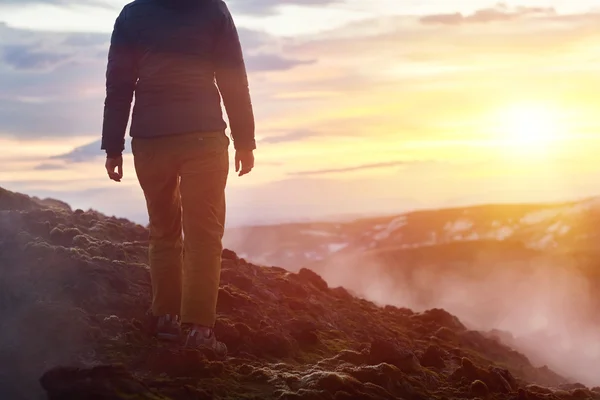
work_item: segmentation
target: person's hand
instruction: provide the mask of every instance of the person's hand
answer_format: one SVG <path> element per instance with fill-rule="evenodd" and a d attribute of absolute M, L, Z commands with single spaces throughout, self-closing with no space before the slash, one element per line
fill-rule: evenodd
<path fill-rule="evenodd" d="M 107 157 L 105 165 L 109 178 L 117 182 L 120 182 L 123 176 L 123 159 L 121 155 L 117 157 Z"/>
<path fill-rule="evenodd" d="M 253 150 L 236 150 L 235 155 L 235 171 L 240 173 L 238 176 L 242 176 L 246 174 L 250 173 L 254 166 L 254 157 Z"/>

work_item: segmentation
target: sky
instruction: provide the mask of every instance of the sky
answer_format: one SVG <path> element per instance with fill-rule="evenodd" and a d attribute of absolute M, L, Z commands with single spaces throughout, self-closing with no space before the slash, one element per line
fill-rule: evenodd
<path fill-rule="evenodd" d="M 257 125 L 256 169 L 244 178 L 231 173 L 227 191 L 229 225 L 326 218 L 342 215 L 391 214 L 417 208 L 445 207 L 486 202 L 552 201 L 600 195 L 598 184 L 600 137 L 600 93 L 600 8 L 591 0 L 521 0 L 517 2 L 422 0 L 228 0 L 228 4 L 238 27 L 246 58 Z M 125 157 L 125 178 L 120 184 L 108 180 L 99 143 L 105 90 L 104 79 L 108 42 L 115 18 L 127 1 L 115 0 L 0 0 L 0 149 L 0 186 L 32 195 L 59 198 L 76 208 L 91 209 L 145 223 L 147 219 L 143 195 L 136 179 L 128 142 Z"/>

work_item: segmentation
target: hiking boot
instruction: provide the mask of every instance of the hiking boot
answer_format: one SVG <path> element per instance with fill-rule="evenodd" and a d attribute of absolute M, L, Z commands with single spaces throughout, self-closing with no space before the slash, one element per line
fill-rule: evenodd
<path fill-rule="evenodd" d="M 208 330 L 209 334 L 196 329 L 192 329 L 189 333 L 185 345 L 186 348 L 197 349 L 201 350 L 204 349 L 209 349 L 213 351 L 217 357 L 221 358 L 225 358 L 227 355 L 227 347 L 224 343 L 217 340 L 213 329 Z"/>
<path fill-rule="evenodd" d="M 180 319 L 176 314 L 175 316 L 168 314 L 165 315 L 156 317 L 157 316 L 149 315 L 151 327 L 151 333 L 160 340 L 169 341 L 179 341 L 181 337 L 181 330 Z"/>

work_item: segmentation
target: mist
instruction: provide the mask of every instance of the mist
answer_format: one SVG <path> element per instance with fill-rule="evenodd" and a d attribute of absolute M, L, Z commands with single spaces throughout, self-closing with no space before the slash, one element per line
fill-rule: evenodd
<path fill-rule="evenodd" d="M 495 263 L 482 254 L 470 266 L 441 264 L 421 265 L 401 272 L 380 262 L 358 257 L 329 262 L 318 271 L 330 285 L 346 287 L 357 295 L 381 305 L 392 305 L 420 311 L 433 308 L 443 308 L 455 315 L 470 329 L 481 331 L 496 337 L 506 344 L 523 353 L 537 366 L 546 365 L 558 373 L 572 380 L 591 387 L 600 385 L 597 368 L 600 357 L 600 331 L 595 310 L 599 300 L 594 297 L 593 282 L 567 257 L 537 257 L 520 261 Z"/>

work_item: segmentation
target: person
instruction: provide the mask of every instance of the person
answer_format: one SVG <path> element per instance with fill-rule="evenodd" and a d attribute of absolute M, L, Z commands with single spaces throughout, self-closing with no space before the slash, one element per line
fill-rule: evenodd
<path fill-rule="evenodd" d="M 221 0 L 135 0 L 123 8 L 115 21 L 108 54 L 101 149 L 106 151 L 105 169 L 110 179 L 120 183 L 123 177 L 123 149 L 134 93 L 135 98 L 129 131 L 136 174 L 145 198 L 149 219 L 149 261 L 152 290 L 151 316 L 158 339 L 178 340 L 181 334 L 181 324 L 191 326 L 185 342 L 186 347 L 209 347 L 222 357 L 227 354 L 226 345 L 215 338 L 214 330 L 220 275 L 222 248 L 226 210 L 225 191 L 229 169 L 229 154 L 230 140 L 225 131 L 227 127 L 221 107 L 221 99 L 227 113 L 235 154 L 235 170 L 241 176 L 248 174 L 254 168 L 255 124 L 244 58 L 237 30 L 227 5 Z"/>

